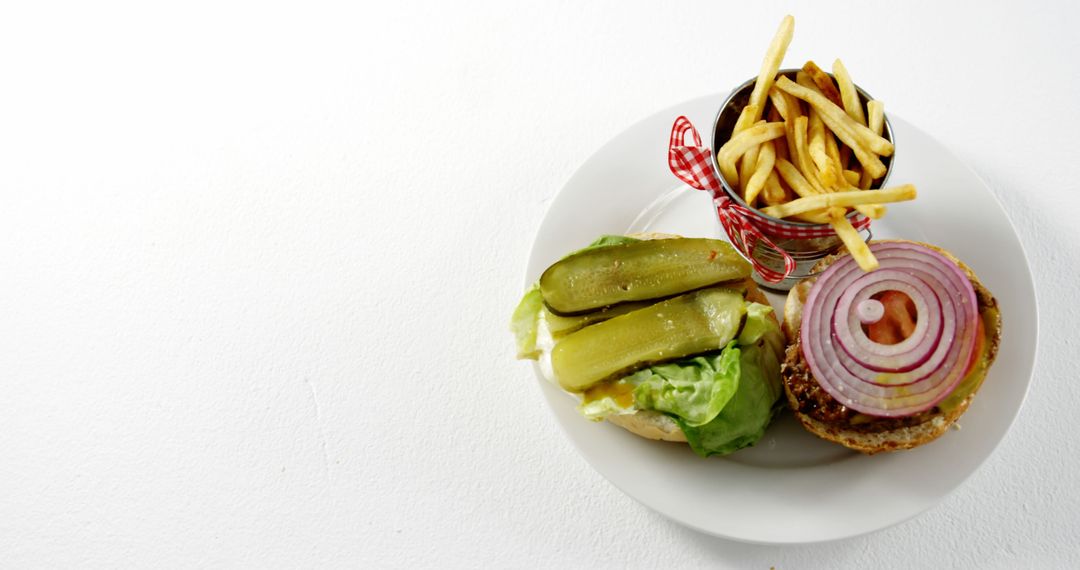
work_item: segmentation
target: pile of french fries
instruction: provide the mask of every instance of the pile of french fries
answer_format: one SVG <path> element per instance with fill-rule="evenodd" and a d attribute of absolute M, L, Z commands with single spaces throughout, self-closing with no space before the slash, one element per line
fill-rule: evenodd
<path fill-rule="evenodd" d="M 810 60 L 798 71 L 795 81 L 777 74 L 794 32 L 794 19 L 787 15 L 770 45 L 747 104 L 741 111 L 730 138 L 717 152 L 717 161 L 722 175 L 731 187 L 738 191 L 749 206 L 757 208 L 759 198 L 765 205 L 758 209 L 766 215 L 831 226 L 864 271 L 877 269 L 878 263 L 847 217 L 849 207 L 873 219 L 880 218 L 886 212 L 883 203 L 911 200 L 916 197 L 916 187 L 907 184 L 891 188 L 869 191 L 887 172 L 881 157 L 890 157 L 894 150 L 892 143 L 883 137 L 884 111 L 881 101 L 871 100 L 864 107 L 848 72 L 839 58 L 834 62 L 831 77 Z"/>

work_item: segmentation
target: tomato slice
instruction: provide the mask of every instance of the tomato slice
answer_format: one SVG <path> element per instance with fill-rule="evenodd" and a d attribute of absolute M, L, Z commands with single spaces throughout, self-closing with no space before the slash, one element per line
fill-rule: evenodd
<path fill-rule="evenodd" d="M 864 330 L 869 338 L 876 343 L 891 345 L 896 344 L 907 338 L 914 332 L 917 318 L 916 308 L 912 300 L 905 293 L 890 290 L 874 295 L 873 298 L 881 302 L 884 307 L 884 316 L 878 321 L 869 325 L 864 325 Z"/>
<path fill-rule="evenodd" d="M 982 358 L 986 338 L 984 322 L 981 314 L 977 320 L 976 341 L 973 352 L 974 355 L 970 364 L 965 372 L 965 375 L 971 372 Z"/>

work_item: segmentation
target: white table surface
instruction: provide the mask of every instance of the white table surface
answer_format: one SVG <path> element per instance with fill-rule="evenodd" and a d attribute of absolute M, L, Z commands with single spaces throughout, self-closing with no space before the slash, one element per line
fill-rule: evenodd
<path fill-rule="evenodd" d="M 1080 126 L 1079 11 L 1073 3 L 813 3 L 649 3 L 391 3 L 381 7 L 247 4 L 6 6 L 0 14 L 0 557 L 5 567 L 410 567 L 951 568 L 1080 567 L 1080 385 L 1075 374 L 1080 196 L 1077 139 Z M 939 506 L 911 521 L 872 535 L 826 544 L 771 549 L 699 535 L 653 513 L 607 484 L 572 448 L 545 407 L 529 366 L 515 360 L 506 322 L 517 299 L 532 238 L 554 193 L 594 150 L 633 122 L 680 101 L 725 90 L 754 73 L 783 13 L 798 18 L 788 63 L 842 57 L 856 79 L 895 112 L 935 136 L 979 173 L 1008 210 L 1029 256 L 1041 307 L 1040 346 L 1030 394 L 1012 430 L 980 471 Z"/>

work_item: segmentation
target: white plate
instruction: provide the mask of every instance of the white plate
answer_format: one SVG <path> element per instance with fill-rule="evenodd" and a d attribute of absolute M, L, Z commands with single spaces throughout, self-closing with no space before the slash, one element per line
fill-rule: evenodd
<path fill-rule="evenodd" d="M 889 206 L 887 218 L 874 222 L 874 237 L 901 237 L 942 245 L 970 265 L 1000 302 L 1005 332 L 997 361 L 957 431 L 951 430 L 938 440 L 911 451 L 867 457 L 808 435 L 786 411 L 756 446 L 723 458 L 699 459 L 687 446 L 646 441 L 610 424 L 585 421 L 575 410 L 575 401 L 537 375 L 550 408 L 572 442 L 594 468 L 630 497 L 678 522 L 712 535 L 755 543 L 803 543 L 832 540 L 866 533 L 901 522 L 935 505 L 971 475 L 993 451 L 1017 415 L 1029 387 L 1037 338 L 1037 310 L 1031 277 L 1022 247 L 1000 204 L 977 176 L 932 138 L 891 113 L 897 147 L 892 183 L 915 183 L 920 191 L 917 201 Z M 721 236 L 706 194 L 680 184 L 667 169 L 666 152 L 671 125 L 678 114 L 690 117 L 706 141 L 721 95 L 688 101 L 639 122 L 609 142 L 584 163 L 554 199 L 536 237 L 527 270 L 527 282 L 531 284 L 550 263 L 601 234 L 661 230 L 688 236 Z M 772 295 L 773 305 L 779 307 L 783 297 Z"/>

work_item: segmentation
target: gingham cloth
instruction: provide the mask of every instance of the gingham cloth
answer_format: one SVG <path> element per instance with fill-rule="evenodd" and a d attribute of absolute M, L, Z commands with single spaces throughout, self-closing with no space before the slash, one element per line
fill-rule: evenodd
<path fill-rule="evenodd" d="M 779 224 L 756 211 L 741 205 L 732 200 L 725 191 L 715 167 L 711 149 L 704 147 L 697 131 L 685 116 L 680 116 L 674 121 L 669 144 L 669 166 L 673 174 L 688 185 L 711 193 L 719 220 L 733 245 L 738 248 L 753 265 L 756 271 L 767 281 L 774 283 L 784 280 L 796 267 L 796 263 L 789 253 L 775 244 L 770 238 L 800 239 L 828 237 L 836 234 L 829 225 L 797 226 Z M 765 248 L 774 250 L 784 261 L 784 271 L 780 272 L 762 264 L 751 253 L 759 243 Z M 851 220 L 857 231 L 868 227 L 871 220 L 859 214 Z"/>

